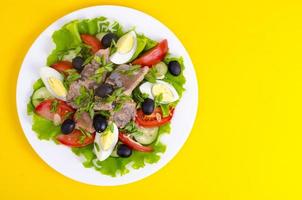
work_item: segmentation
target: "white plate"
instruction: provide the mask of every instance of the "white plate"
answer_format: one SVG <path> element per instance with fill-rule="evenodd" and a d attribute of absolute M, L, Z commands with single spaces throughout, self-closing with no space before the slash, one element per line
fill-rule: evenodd
<path fill-rule="evenodd" d="M 17 107 L 19 118 L 26 137 L 33 148 L 42 159 L 50 166 L 60 173 L 74 180 L 85 183 L 95 185 L 118 185 L 130 183 L 144 178 L 156 172 L 170 161 L 177 153 L 183 145 L 190 133 L 195 119 L 198 101 L 198 93 L 197 82 L 193 66 L 189 56 L 187 52 L 181 43 L 173 33 L 164 25 L 149 15 L 133 9 L 117 6 L 94 6 L 75 11 L 61 18 L 52 24 L 43 32 L 40 35 L 33 44 L 27 54 L 20 70 L 17 85 L 16 95 Z M 126 29 L 135 26 L 137 31 L 155 40 L 168 39 L 169 47 L 171 53 L 177 56 L 183 56 L 186 69 L 185 68 L 184 74 L 187 79 L 185 86 L 186 90 L 175 111 L 174 117 L 172 121 L 172 130 L 170 134 L 161 139 L 167 144 L 167 149 L 157 164 L 147 164 L 144 168 L 137 170 L 132 169 L 129 173 L 123 176 L 112 177 L 104 175 L 92 169 L 84 168 L 76 155 L 74 155 L 68 147 L 61 145 L 57 145 L 51 141 L 43 141 L 39 140 L 31 128 L 32 124 L 31 119 L 27 114 L 27 103 L 30 97 L 32 90 L 32 85 L 39 77 L 38 68 L 45 66 L 46 59 L 54 46 L 51 39 L 52 33 L 66 23 L 75 19 L 100 17 L 98 16 L 104 16 L 110 19 L 116 20 L 123 25 Z"/>

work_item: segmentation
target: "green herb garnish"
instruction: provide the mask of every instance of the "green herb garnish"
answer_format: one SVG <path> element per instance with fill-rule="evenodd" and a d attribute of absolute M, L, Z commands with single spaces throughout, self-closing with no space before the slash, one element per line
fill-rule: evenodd
<path fill-rule="evenodd" d="M 133 65 L 131 66 L 127 69 L 121 70 L 123 69 L 119 70 L 120 73 L 126 75 L 130 76 L 133 75 L 138 72 L 141 68 L 141 66 L 139 65 Z"/>
<path fill-rule="evenodd" d="M 147 74 L 146 73 L 145 78 L 148 82 L 155 83 L 157 78 L 157 71 L 155 67 L 151 68 Z"/>
<path fill-rule="evenodd" d="M 121 129 L 121 131 L 134 135 L 141 135 L 143 134 L 137 127 L 136 123 L 133 121 L 129 122 L 128 125 L 127 123 L 125 127 Z"/>
<path fill-rule="evenodd" d="M 79 73 L 78 74 L 76 70 L 72 69 L 70 70 L 66 70 L 67 74 L 68 74 L 66 78 L 65 78 L 63 83 L 66 88 L 68 89 L 72 82 L 73 82 L 81 78 L 81 75 Z"/>
<path fill-rule="evenodd" d="M 51 103 L 51 107 L 50 112 L 54 113 L 55 112 L 57 111 L 58 106 L 59 102 L 57 100 L 53 100 Z"/>

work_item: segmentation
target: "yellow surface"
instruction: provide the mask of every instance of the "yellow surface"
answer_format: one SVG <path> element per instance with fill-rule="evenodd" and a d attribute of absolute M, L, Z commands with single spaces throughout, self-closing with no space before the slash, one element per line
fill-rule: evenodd
<path fill-rule="evenodd" d="M 151 199 L 215 199 L 219 200 L 232 199 L 301 199 L 301 158 L 302 74 L 301 52 L 302 48 L 302 23 L 301 3 L 290 1 L 248 1 L 224 1 L 202 0 L 198 3 L 190 0 L 182 1 L 145 0 L 121 1 L 68 0 L 30 1 L 2 1 L 0 8 L 1 35 L 0 60 L 1 104 L 0 117 L 0 157 L 1 161 L 0 174 L 0 199 Z M 46 165 L 33 151 L 23 134 L 17 118 L 15 103 L 15 91 L 17 75 L 24 56 L 34 40 L 51 22 L 72 11 L 84 7 L 99 4 L 112 4 L 129 6 L 146 12 L 157 18 L 173 30 L 181 40 L 191 55 L 198 76 L 200 95 L 198 116 L 192 133 L 182 150 L 166 167 L 150 177 L 132 184 L 116 187 L 98 187 L 81 184 L 64 177 Z"/>

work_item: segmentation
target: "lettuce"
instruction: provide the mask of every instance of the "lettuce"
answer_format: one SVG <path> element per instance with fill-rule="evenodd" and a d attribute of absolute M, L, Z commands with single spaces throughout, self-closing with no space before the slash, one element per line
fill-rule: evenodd
<path fill-rule="evenodd" d="M 37 135 L 39 139 L 43 140 L 49 140 L 55 138 L 53 137 L 60 133 L 60 126 L 55 126 L 52 121 L 45 119 L 34 113 L 35 108 L 32 102 L 30 97 L 28 104 L 27 105 L 27 111 L 28 115 L 32 115 L 32 119 L 33 123 L 32 125 L 32 129 Z M 33 93 L 40 88 L 45 86 L 42 80 L 40 79 L 38 79 L 33 85 Z"/>
<path fill-rule="evenodd" d="M 146 45 L 144 49 L 144 51 L 146 51 L 156 46 L 157 44 L 157 42 L 147 37 L 145 37 L 147 40 Z"/>
<path fill-rule="evenodd" d="M 55 126 L 52 121 L 50 121 L 41 117 L 36 114 L 33 114 L 33 121 L 32 130 L 35 131 L 39 139 L 44 140 L 49 140 L 55 138 L 53 137 L 60 133 L 60 126 Z"/>
<path fill-rule="evenodd" d="M 60 29 L 54 32 L 52 36 L 52 39 L 56 47 L 48 57 L 47 60 L 47 65 L 49 66 L 57 62 L 62 59 L 65 54 L 68 54 L 68 51 L 76 48 L 82 43 L 81 40 L 78 29 L 78 21 L 73 21 L 65 25 Z"/>
<path fill-rule="evenodd" d="M 130 60 L 129 62 L 130 62 L 139 56 L 140 53 L 145 49 L 148 39 L 149 38 L 147 38 L 143 35 L 141 35 L 137 34 L 137 46 L 136 50 L 134 54 Z"/>
<path fill-rule="evenodd" d="M 41 78 L 37 80 L 33 85 L 33 90 L 36 91 L 37 89 L 41 89 L 40 88 L 45 86 Z"/>
<path fill-rule="evenodd" d="M 98 18 L 78 20 L 75 20 L 71 22 L 66 24 L 60 29 L 54 32 L 52 36 L 52 39 L 55 45 L 55 48 L 47 58 L 47 65 L 49 66 L 59 61 L 72 50 L 78 48 L 83 48 L 84 46 L 81 40 L 80 34 L 87 34 L 94 35 L 100 32 L 110 32 L 114 33 L 119 37 L 124 34 L 121 25 L 116 22 L 111 23 L 104 17 L 98 17 Z"/>
<path fill-rule="evenodd" d="M 110 24 L 106 19 L 105 17 L 98 17 L 100 18 L 87 19 L 83 19 L 85 20 L 78 21 L 78 30 L 80 34 L 87 34 L 94 35 L 98 33 L 98 32 L 102 32 L 102 30 L 108 29 L 109 24 Z"/>
<path fill-rule="evenodd" d="M 147 37 L 142 34 L 137 34 L 137 48 L 134 54 L 129 62 L 130 62 L 137 58 L 141 53 L 150 49 L 157 45 L 157 42 Z"/>
<path fill-rule="evenodd" d="M 172 57 L 168 55 L 168 56 L 165 57 L 164 62 L 168 65 L 169 62 L 172 61 L 178 61 L 180 63 L 181 69 L 181 74 L 178 76 L 174 76 L 169 73 L 168 72 L 163 80 L 173 85 L 173 87 L 176 89 L 181 99 L 182 95 L 182 94 L 185 90 L 184 85 L 186 81 L 186 80 L 183 74 L 184 68 L 183 58 L 181 57 Z"/>
<path fill-rule="evenodd" d="M 157 141 L 152 144 L 154 151 L 147 153 L 143 152 L 133 151 L 131 156 L 127 158 L 114 157 L 110 157 L 103 161 L 96 160 L 96 156 L 93 152 L 93 144 L 85 147 L 79 148 L 72 148 L 72 150 L 76 155 L 81 156 L 85 159 L 83 166 L 88 168 L 92 167 L 103 174 L 115 177 L 119 174 L 123 175 L 129 172 L 127 166 L 130 162 L 130 164 L 134 169 L 138 169 L 144 167 L 147 163 L 152 164 L 158 162 L 160 158 L 160 154 L 166 152 L 166 145 L 160 142 L 160 137 L 158 137 Z M 169 133 L 171 129 L 169 122 L 168 124 L 164 125 L 159 128 L 159 136 L 166 133 Z"/>

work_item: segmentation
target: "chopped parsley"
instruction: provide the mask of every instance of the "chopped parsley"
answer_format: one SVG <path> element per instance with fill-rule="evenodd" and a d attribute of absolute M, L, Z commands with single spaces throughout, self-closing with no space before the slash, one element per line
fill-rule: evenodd
<path fill-rule="evenodd" d="M 155 67 L 151 67 L 153 68 L 150 68 L 149 72 L 145 75 L 145 78 L 148 82 L 155 83 L 157 78 L 157 71 Z"/>
<path fill-rule="evenodd" d="M 51 107 L 50 112 L 54 113 L 55 112 L 57 111 L 58 106 L 59 102 L 57 100 L 53 100 L 51 103 Z"/>
<path fill-rule="evenodd" d="M 79 116 L 82 112 L 88 112 L 91 118 L 93 118 L 94 114 L 94 104 L 95 106 L 94 97 L 94 91 L 91 89 L 86 89 L 83 85 L 80 89 L 80 95 L 75 98 L 74 103 L 79 107 L 76 114 Z"/>
<path fill-rule="evenodd" d="M 148 99 L 148 94 L 144 93 L 141 92 L 139 88 L 140 87 L 136 87 L 133 91 L 132 93 L 132 97 L 137 104 L 139 108 L 141 104 L 141 102 L 142 104 L 147 97 Z"/>
<path fill-rule="evenodd" d="M 141 135 L 143 134 L 137 127 L 136 123 L 134 121 L 130 121 L 125 127 L 120 130 L 127 133 L 128 133 L 132 135 Z"/>
<path fill-rule="evenodd" d="M 154 99 L 155 107 L 156 107 L 160 106 L 163 99 L 163 93 L 160 93 L 160 94 L 154 97 Z"/>
<path fill-rule="evenodd" d="M 170 112 L 169 111 L 169 106 L 170 108 L 169 104 L 161 104 L 160 106 L 161 108 L 163 117 L 165 117 L 169 116 Z"/>
<path fill-rule="evenodd" d="M 80 77 L 81 79 L 81 75 L 78 73 L 77 72 L 75 69 L 69 69 L 71 70 L 66 70 L 67 74 L 68 74 L 66 78 L 65 78 L 63 83 L 66 88 L 68 89 L 71 83 L 79 79 Z"/>
<path fill-rule="evenodd" d="M 130 76 L 135 74 L 136 73 L 141 69 L 141 65 L 133 65 L 131 66 L 127 69 L 123 69 L 119 70 L 120 73 L 126 75 Z"/>

